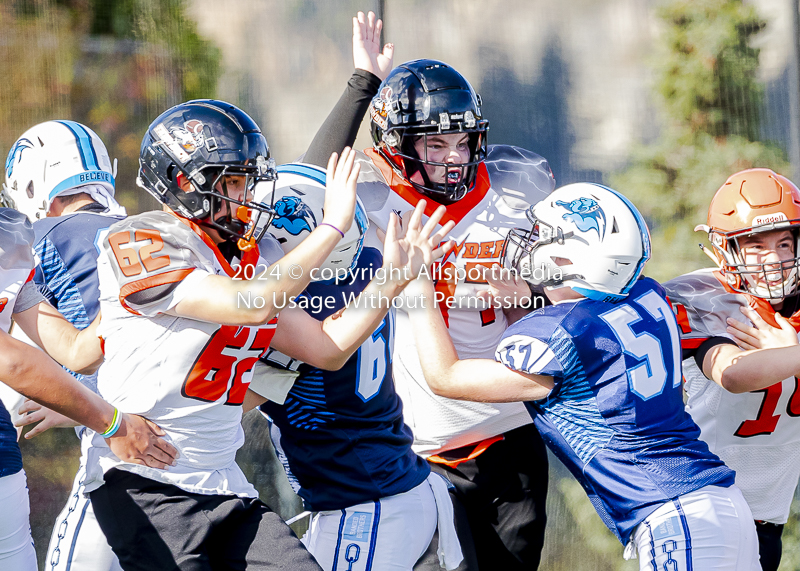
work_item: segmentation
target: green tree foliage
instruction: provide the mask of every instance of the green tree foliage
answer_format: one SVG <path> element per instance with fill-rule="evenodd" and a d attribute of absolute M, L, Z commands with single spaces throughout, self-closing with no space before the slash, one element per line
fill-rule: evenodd
<path fill-rule="evenodd" d="M 758 140 L 762 88 L 756 80 L 759 51 L 751 46 L 752 37 L 766 26 L 753 7 L 738 0 L 672 0 L 658 9 L 662 25 L 654 67 L 656 92 L 663 119 L 662 130 L 657 142 L 635 149 L 629 169 L 610 177 L 611 185 L 628 195 L 649 221 L 653 240 L 653 257 L 647 272 L 661 281 L 709 264 L 697 245 L 706 242 L 706 236 L 693 231 L 694 227 L 705 222 L 711 197 L 730 175 L 740 170 L 753 167 L 768 167 L 784 173 L 788 167 L 783 150 Z"/>
<path fill-rule="evenodd" d="M 152 208 L 156 204 L 134 187 L 140 143 L 146 126 L 162 111 L 174 104 L 193 98 L 214 97 L 220 72 L 220 50 L 199 36 L 194 22 L 186 16 L 186 0 L 121 0 L 115 3 L 103 0 L 17 0 L 9 3 L 0 3 L 0 21 L 6 31 L 0 50 L 0 72 L 6 80 L 0 88 L 4 104 L 0 112 L 0 144 L 5 150 L 26 129 L 40 121 L 69 118 L 85 123 L 97 131 L 106 144 L 110 155 L 119 161 L 117 180 L 118 197 L 132 212 Z"/>

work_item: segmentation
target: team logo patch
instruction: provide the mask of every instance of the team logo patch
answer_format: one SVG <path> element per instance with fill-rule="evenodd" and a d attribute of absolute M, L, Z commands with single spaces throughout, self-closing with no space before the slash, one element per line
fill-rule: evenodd
<path fill-rule="evenodd" d="M 2 297 L 4 298 L 0 298 L 0 313 L 3 311 L 8 303 L 9 299 L 6 297 Z"/>
<path fill-rule="evenodd" d="M 580 231 L 587 232 L 591 229 L 598 231 L 598 236 L 603 239 L 606 222 L 604 213 L 595 199 L 582 197 L 569 202 L 557 201 L 556 204 L 570 211 L 562 216 L 563 220 L 568 220 L 574 223 Z"/>
<path fill-rule="evenodd" d="M 371 526 L 373 515 L 367 512 L 354 512 L 346 520 L 343 531 L 343 538 L 349 541 L 368 542 L 370 538 Z"/>
<path fill-rule="evenodd" d="M 34 148 L 34 145 L 27 139 L 24 138 L 17 141 L 10 151 L 5 165 L 7 178 L 12 176 L 14 165 L 19 162 L 25 149 Z"/>
<path fill-rule="evenodd" d="M 272 226 L 284 230 L 290 234 L 296 236 L 305 230 L 310 232 L 317 227 L 317 222 L 311 209 L 298 197 L 283 197 L 274 204 L 276 215 L 272 222 Z"/>
<path fill-rule="evenodd" d="M 370 117 L 381 129 L 386 130 L 388 129 L 388 123 L 387 119 L 390 108 L 390 100 L 393 93 L 391 86 L 386 86 L 379 92 L 378 96 L 371 101 L 369 109 Z"/>
<path fill-rule="evenodd" d="M 184 128 L 175 128 L 170 131 L 177 143 L 188 153 L 191 154 L 205 145 L 204 124 L 198 120 L 191 120 L 184 123 Z"/>

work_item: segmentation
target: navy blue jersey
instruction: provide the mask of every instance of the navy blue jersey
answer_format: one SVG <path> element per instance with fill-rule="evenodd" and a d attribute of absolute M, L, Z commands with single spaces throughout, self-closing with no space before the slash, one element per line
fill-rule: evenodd
<path fill-rule="evenodd" d="M 17 432 L 11 420 L 10 415 L 3 403 L 0 400 L 0 478 L 19 472 L 23 467 L 20 448 L 17 441 Z"/>
<path fill-rule="evenodd" d="M 526 404 L 545 442 L 583 486 L 602 521 L 625 543 L 635 527 L 664 502 L 708 485 L 727 487 L 734 483 L 734 473 L 699 440 L 700 430 L 683 408 L 679 329 L 661 286 L 649 278 L 640 279 L 624 300 L 615 304 L 586 299 L 551 306 L 535 311 L 507 329 L 495 357 L 514 371 L 552 376 L 555 386 L 546 399 Z"/>
<path fill-rule="evenodd" d="M 17 310 L 23 311 L 32 306 L 18 307 L 19 295 L 24 283 L 29 280 L 35 264 L 33 248 L 34 233 L 26 216 L 15 210 L 8 208 L 0 208 L 0 330 L 7 334 L 11 326 L 13 312 Z M 17 432 L 12 423 L 10 414 L 0 400 L 0 478 L 19 472 L 23 467 L 20 449 L 17 442 Z"/>
<path fill-rule="evenodd" d="M 408 491 L 423 482 L 431 471 L 425 461 L 411 451 L 413 435 L 403 421 L 402 404 L 392 381 L 392 351 L 395 315 L 391 311 L 376 330 L 339 371 L 325 371 L 303 364 L 298 369 L 299 375 L 283 406 L 268 401 L 260 408 L 269 415 L 280 430 L 280 445 L 287 457 L 290 470 L 300 486 L 298 493 L 304 500 L 307 508 L 316 511 L 340 509 Z M 383 260 L 379 251 L 373 248 L 364 248 L 358 260 L 355 278 L 345 285 L 316 282 L 309 285 L 304 296 L 330 300 L 329 307 L 307 312 L 321 321 L 344 306 L 351 293 L 356 296 L 368 285 L 371 270 L 379 269 Z"/>
<path fill-rule="evenodd" d="M 42 295 L 55 307 L 78 329 L 83 329 L 90 325 L 99 312 L 99 283 L 97 275 L 98 239 L 111 225 L 119 221 L 122 217 L 102 215 L 103 208 L 100 204 L 93 203 L 81 211 L 63 216 L 45 218 L 34 223 L 35 239 L 35 249 L 41 263 L 36 269 L 34 280 Z M 97 393 L 95 375 L 87 376 L 75 374 L 78 380 Z"/>

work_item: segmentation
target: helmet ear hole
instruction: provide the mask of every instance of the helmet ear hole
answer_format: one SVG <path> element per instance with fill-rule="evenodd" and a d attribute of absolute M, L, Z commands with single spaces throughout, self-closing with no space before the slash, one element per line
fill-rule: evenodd
<path fill-rule="evenodd" d="M 551 257 L 552 261 L 559 267 L 571 265 L 573 264 L 572 260 L 567 258 L 561 257 Z"/>
<path fill-rule="evenodd" d="M 28 184 L 26 188 L 26 194 L 29 199 L 33 199 L 34 195 L 34 184 L 32 179 Z"/>

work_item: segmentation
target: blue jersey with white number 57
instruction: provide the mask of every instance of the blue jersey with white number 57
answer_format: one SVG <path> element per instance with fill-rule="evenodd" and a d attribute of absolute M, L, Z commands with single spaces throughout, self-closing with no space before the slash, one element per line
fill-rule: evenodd
<path fill-rule="evenodd" d="M 374 332 L 339 371 L 324 371 L 302 363 L 297 369 L 299 375 L 282 406 L 269 401 L 260 407 L 273 421 L 280 431 L 280 447 L 285 455 L 292 475 L 300 486 L 297 492 L 303 499 L 307 508 L 316 511 L 340 509 L 409 491 L 424 481 L 430 473 L 428 464 L 411 450 L 413 435 L 403 421 L 401 401 L 395 390 L 392 378 L 392 352 L 394 332 L 394 314 L 392 309 Z M 369 284 L 371 273 L 381 268 L 382 256 L 375 248 L 364 248 L 358 259 L 354 278 L 343 284 L 312 282 L 302 296 L 328 302 L 325 307 L 316 311 L 311 306 L 305 311 L 321 321 L 343 307 L 352 294 L 356 296 Z"/>
<path fill-rule="evenodd" d="M 495 357 L 512 370 L 554 377 L 554 388 L 546 399 L 526 404 L 546 443 L 581 483 L 603 522 L 625 543 L 636 526 L 664 502 L 709 485 L 728 487 L 734 483 L 734 474 L 699 438 L 700 430 L 685 411 L 682 396 L 681 352 L 678 325 L 659 283 L 645 277 L 640 279 L 624 300 L 615 304 L 586 299 L 538 309 L 506 330 Z"/>

